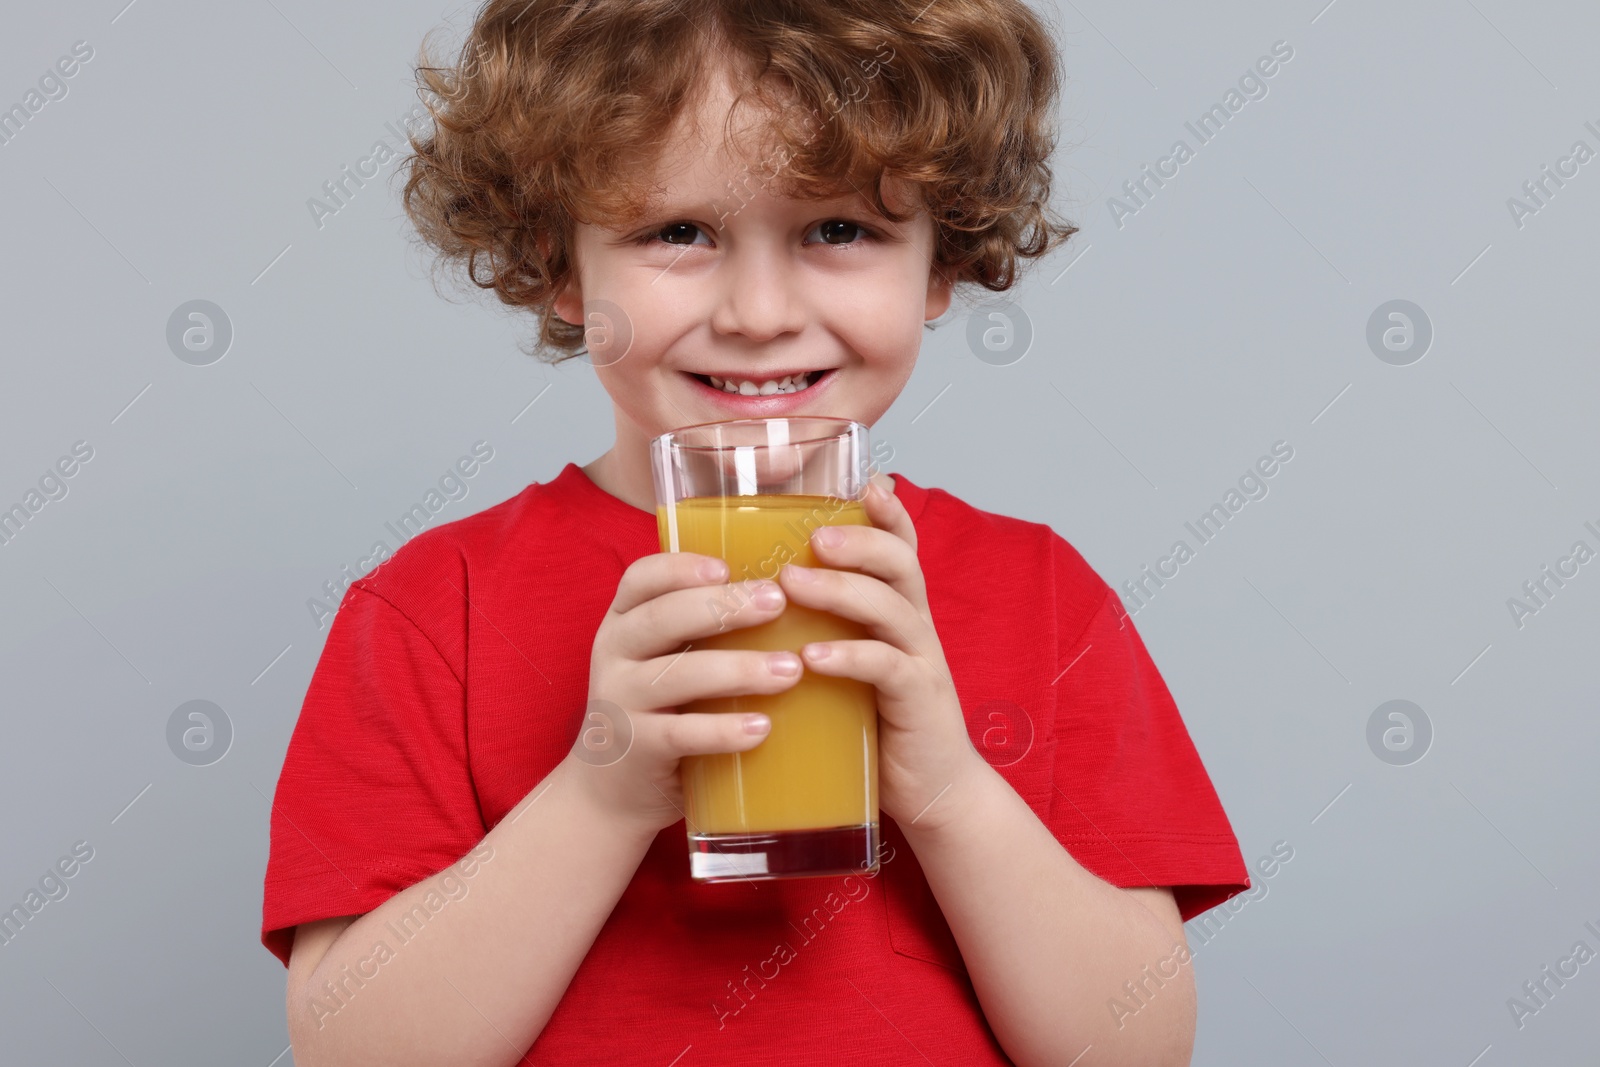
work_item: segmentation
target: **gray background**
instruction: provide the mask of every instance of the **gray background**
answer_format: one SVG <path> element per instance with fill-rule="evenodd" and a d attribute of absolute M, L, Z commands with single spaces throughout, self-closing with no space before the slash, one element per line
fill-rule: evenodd
<path fill-rule="evenodd" d="M 1010 295 L 1032 324 L 1032 347 L 1007 367 L 974 358 L 961 316 L 933 333 L 904 396 L 873 431 L 896 449 L 891 468 L 991 510 L 1051 524 L 1116 586 L 1154 562 L 1279 439 L 1295 458 L 1136 615 L 1234 824 L 1247 862 L 1288 841 L 1295 857 L 1204 947 L 1190 924 L 1202 997 L 1196 1064 L 1560 1064 L 1592 1057 L 1600 963 L 1591 963 L 1519 1030 L 1505 1002 L 1600 923 L 1594 655 L 1600 563 L 1590 563 L 1519 629 L 1505 602 L 1599 523 L 1592 248 L 1600 212 L 1600 161 L 1591 162 L 1519 229 L 1505 201 L 1600 123 L 1594 4 L 1479 0 L 1131 6 L 1096 1 L 1052 7 L 1066 67 L 1057 203 L 1084 231 Z M 516 350 L 526 325 L 477 299 L 438 299 L 384 173 L 319 229 L 305 203 L 413 106 L 408 69 L 424 31 L 471 15 L 424 0 L 361 8 L 290 0 L 102 0 L 12 7 L 0 43 L 0 104 L 10 106 L 80 39 L 95 55 L 0 153 L 4 216 L 0 503 L 9 507 L 80 438 L 95 456 L 0 554 L 4 753 L 0 904 L 14 903 L 79 839 L 96 855 L 0 955 L 8 1062 L 287 1065 L 282 966 L 257 943 L 271 789 L 325 632 L 305 606 L 480 438 L 497 454 L 439 521 L 481 509 L 610 446 L 610 404 L 586 365 L 547 369 Z M 1295 57 L 1142 209 L 1116 226 L 1106 199 L 1160 155 L 1278 39 Z M 226 358 L 201 368 L 177 360 L 164 339 L 168 315 L 194 298 L 217 302 L 236 332 Z M 1436 332 L 1426 357 L 1405 367 L 1379 361 L 1365 339 L 1369 315 L 1393 298 L 1420 304 Z M 1385 764 L 1367 744 L 1368 717 L 1389 699 L 1414 700 L 1433 724 L 1431 749 L 1408 767 Z M 195 698 L 216 702 L 234 728 L 225 759 L 196 768 L 168 749 L 168 717 Z"/>

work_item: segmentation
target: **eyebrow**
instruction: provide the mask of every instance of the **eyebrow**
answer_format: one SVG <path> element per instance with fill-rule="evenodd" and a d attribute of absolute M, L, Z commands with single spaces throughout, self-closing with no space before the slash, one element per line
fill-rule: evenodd
<path fill-rule="evenodd" d="M 709 218 L 720 218 L 737 212 L 748 202 L 737 195 L 738 186 L 723 194 L 722 201 L 729 206 L 724 209 L 709 201 L 701 200 L 676 200 L 664 198 L 645 202 L 638 215 L 640 222 L 654 218 L 675 218 L 702 215 Z M 809 211 L 865 214 L 877 218 L 883 218 L 868 198 L 854 192 L 818 200 L 804 200 L 796 198 L 779 198 L 794 203 L 796 212 Z"/>

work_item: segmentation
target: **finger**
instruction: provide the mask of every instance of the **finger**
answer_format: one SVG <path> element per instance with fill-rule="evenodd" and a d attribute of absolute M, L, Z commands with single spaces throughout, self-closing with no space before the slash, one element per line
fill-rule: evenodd
<path fill-rule="evenodd" d="M 787 563 L 780 571 L 780 580 L 792 603 L 824 611 L 866 626 L 873 637 L 893 645 L 910 654 L 921 655 L 934 636 L 929 633 L 929 623 L 910 601 L 889 585 L 872 576 L 824 567 L 812 568 Z"/>
<path fill-rule="evenodd" d="M 757 713 L 675 713 L 650 717 L 649 731 L 655 735 L 649 743 L 657 747 L 670 758 L 745 751 L 758 746 L 770 733 L 770 718 Z"/>
<path fill-rule="evenodd" d="M 710 635 L 769 621 L 781 613 L 787 599 L 778 583 L 760 578 L 750 581 L 713 584 L 669 591 L 639 605 L 615 621 L 610 637 L 611 647 L 628 659 L 643 660 L 681 649 L 684 644 Z"/>
<path fill-rule="evenodd" d="M 614 614 L 624 614 L 640 604 L 673 590 L 721 583 L 727 581 L 728 571 L 726 563 L 716 557 L 690 552 L 658 552 L 641 557 L 628 566 L 621 579 L 610 609 Z"/>
<path fill-rule="evenodd" d="M 860 525 L 821 526 L 810 536 L 811 545 L 818 559 L 824 566 L 854 570 L 876 577 L 889 585 L 920 610 L 927 607 L 925 581 L 915 547 L 890 530 Z"/>
<path fill-rule="evenodd" d="M 888 475 L 882 475 L 881 479 L 874 477 L 863 500 L 869 521 L 877 528 L 886 530 L 907 543 L 914 551 L 918 545 L 915 527 L 903 502 L 894 491 L 894 483 Z"/>
<path fill-rule="evenodd" d="M 722 697 L 778 693 L 792 687 L 801 676 L 802 664 L 794 652 L 703 649 L 691 649 L 672 655 L 659 657 L 637 664 L 629 694 L 635 707 L 674 708 L 694 700 Z"/>
<path fill-rule="evenodd" d="M 822 674 L 856 679 L 874 685 L 881 693 L 890 694 L 903 700 L 933 697 L 937 689 L 931 673 L 923 669 L 920 660 L 879 640 L 843 639 L 834 641 L 810 643 L 802 647 L 801 654 L 807 670 Z"/>

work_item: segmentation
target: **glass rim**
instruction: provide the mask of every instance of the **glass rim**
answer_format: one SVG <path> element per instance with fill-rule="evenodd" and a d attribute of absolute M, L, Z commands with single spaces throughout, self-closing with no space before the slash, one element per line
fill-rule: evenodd
<path fill-rule="evenodd" d="M 785 415 L 781 416 L 754 416 L 728 420 L 714 420 L 672 429 L 652 439 L 652 447 L 684 451 L 728 451 L 739 448 L 764 447 L 782 447 L 817 443 L 846 437 L 853 433 L 867 431 L 866 425 L 852 419 L 834 416 L 810 415 Z M 715 426 L 733 426 L 767 423 L 781 421 L 813 425 L 828 423 L 841 427 L 840 432 L 797 440 L 792 439 L 782 446 L 739 444 L 686 444 L 677 439 L 678 434 Z"/>

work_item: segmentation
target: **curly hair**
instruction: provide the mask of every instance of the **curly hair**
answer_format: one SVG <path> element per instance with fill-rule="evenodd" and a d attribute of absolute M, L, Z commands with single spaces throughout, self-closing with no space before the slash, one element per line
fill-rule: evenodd
<path fill-rule="evenodd" d="M 401 164 L 404 209 L 442 267 L 456 267 L 479 289 L 492 289 L 505 305 L 538 312 L 540 357 L 555 363 L 582 353 L 584 328 L 554 315 L 551 305 L 575 270 L 571 242 L 576 222 L 636 220 L 652 195 L 650 179 L 679 113 L 699 101 L 710 65 L 722 57 L 739 80 L 738 106 L 748 97 L 769 112 L 762 129 L 781 164 L 768 178 L 778 194 L 816 200 L 868 188 L 875 211 L 897 223 L 913 216 L 892 211 L 882 195 L 885 178 L 907 179 L 935 225 L 935 268 L 954 281 L 1003 292 L 1016 282 L 1019 259 L 1043 256 L 1078 231 L 1048 207 L 1060 66 L 1049 30 L 1020 0 L 486 0 L 452 64 L 437 65 L 424 39 L 416 71 L 420 96 L 434 120 Z"/>

